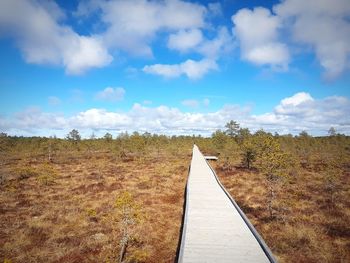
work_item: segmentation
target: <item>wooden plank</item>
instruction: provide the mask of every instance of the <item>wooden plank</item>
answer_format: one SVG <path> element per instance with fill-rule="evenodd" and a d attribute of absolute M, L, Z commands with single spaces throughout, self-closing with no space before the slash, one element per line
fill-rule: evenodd
<path fill-rule="evenodd" d="M 214 161 L 218 160 L 218 157 L 214 156 L 205 156 L 203 157 L 207 160 L 216 160 Z"/>
<path fill-rule="evenodd" d="M 271 262 L 260 244 L 248 225 L 218 182 L 214 173 L 199 150 L 197 146 L 194 146 L 193 153 L 187 187 L 185 215 L 184 222 L 181 245 L 179 255 L 179 262 L 189 263 L 192 262 L 215 262 L 219 263 L 224 262 Z"/>

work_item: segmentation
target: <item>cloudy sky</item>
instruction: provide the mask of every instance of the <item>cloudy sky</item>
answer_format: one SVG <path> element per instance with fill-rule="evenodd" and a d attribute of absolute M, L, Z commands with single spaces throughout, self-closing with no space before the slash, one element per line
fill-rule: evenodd
<path fill-rule="evenodd" d="M 273 132 L 297 134 L 303 130 L 315 135 L 326 135 L 331 125 L 340 133 L 350 134 L 350 4 L 348 0 L 296 0 L 274 1 L 225 0 L 221 1 L 143 0 L 88 0 L 84 1 L 0 0 L 0 131 L 15 135 L 52 135 L 63 136 L 76 127 L 85 137 L 94 132 L 100 136 L 107 131 L 115 135 L 122 131 L 133 131 L 172 134 L 210 134 L 232 119 L 254 131 L 261 128 Z"/>

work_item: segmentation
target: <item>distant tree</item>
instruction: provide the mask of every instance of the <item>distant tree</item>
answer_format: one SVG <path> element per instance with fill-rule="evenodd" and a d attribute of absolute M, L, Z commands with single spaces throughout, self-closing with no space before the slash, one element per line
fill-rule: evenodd
<path fill-rule="evenodd" d="M 270 218 L 274 218 L 274 210 L 275 212 L 274 202 L 276 198 L 276 188 L 279 181 L 286 175 L 286 171 L 289 164 L 288 157 L 286 153 L 282 151 L 278 140 L 271 135 L 257 137 L 260 141 L 260 146 L 258 150 L 258 157 L 257 166 L 262 174 L 265 175 L 268 185 L 268 197 L 267 195 L 268 209 Z"/>
<path fill-rule="evenodd" d="M 236 137 L 237 136 L 239 132 L 240 126 L 236 121 L 231 120 L 230 122 L 226 123 L 225 128 L 226 128 L 225 132 L 228 136 L 232 137 Z"/>
<path fill-rule="evenodd" d="M 232 140 L 230 136 L 229 136 L 224 132 L 220 130 L 216 130 L 212 135 L 212 144 L 218 155 L 219 154 L 220 155 L 219 159 L 223 164 L 223 168 L 226 169 L 231 170 L 236 163 L 239 158 L 239 148 L 237 143 L 236 140 Z"/>
<path fill-rule="evenodd" d="M 249 169 L 250 169 L 253 162 L 255 161 L 256 157 L 256 147 L 251 139 L 245 139 L 241 145 L 242 155 L 242 160 L 244 165 Z"/>
<path fill-rule="evenodd" d="M 260 129 L 256 131 L 254 135 L 257 136 L 267 136 L 270 134 L 268 133 L 262 129 Z"/>
<path fill-rule="evenodd" d="M 220 151 L 224 149 L 225 145 L 227 142 L 228 137 L 227 136 L 224 132 L 220 130 L 216 130 L 212 135 L 212 137 L 213 143 L 215 148 Z"/>
<path fill-rule="evenodd" d="M 107 141 L 111 141 L 113 138 L 112 134 L 111 134 L 107 132 L 104 136 L 103 138 Z"/>
<path fill-rule="evenodd" d="M 122 133 L 118 134 L 117 139 L 122 139 L 120 140 L 124 139 L 128 139 L 130 136 L 127 131 L 125 132 L 120 132 Z"/>
<path fill-rule="evenodd" d="M 330 129 L 328 131 L 328 135 L 331 136 L 335 136 L 336 134 L 336 129 L 334 127 L 330 127 Z"/>
<path fill-rule="evenodd" d="M 303 131 L 299 133 L 299 137 L 303 138 L 307 138 L 311 136 L 304 130 Z"/>
<path fill-rule="evenodd" d="M 0 138 L 8 137 L 8 135 L 6 133 L 2 132 L 0 134 Z"/>
<path fill-rule="evenodd" d="M 152 134 L 148 132 L 145 132 L 141 135 L 146 138 L 151 138 L 152 136 Z"/>
<path fill-rule="evenodd" d="M 116 144 L 118 149 L 119 155 L 121 158 L 125 158 L 129 149 L 129 146 L 130 136 L 127 131 L 125 132 L 120 132 L 116 138 Z"/>
<path fill-rule="evenodd" d="M 68 133 L 66 138 L 69 140 L 74 142 L 75 143 L 76 143 L 81 140 L 81 137 L 78 130 L 74 129 Z"/>
<path fill-rule="evenodd" d="M 56 137 L 54 136 L 55 137 L 49 136 L 51 137 L 47 140 L 45 148 L 47 150 L 48 154 L 48 160 L 50 163 L 52 159 L 52 155 L 58 150 L 58 142 Z"/>
<path fill-rule="evenodd" d="M 143 155 L 146 149 L 146 141 L 144 137 L 140 135 L 140 133 L 136 131 L 130 136 L 130 140 L 132 152 L 136 153 L 140 158 L 144 156 Z"/>
<path fill-rule="evenodd" d="M 247 128 L 241 128 L 238 130 L 237 137 L 237 141 L 240 145 L 241 144 L 251 136 L 250 130 Z"/>
<path fill-rule="evenodd" d="M 93 131 L 91 135 L 90 136 L 91 141 L 92 140 L 96 139 L 96 136 L 94 132 Z"/>

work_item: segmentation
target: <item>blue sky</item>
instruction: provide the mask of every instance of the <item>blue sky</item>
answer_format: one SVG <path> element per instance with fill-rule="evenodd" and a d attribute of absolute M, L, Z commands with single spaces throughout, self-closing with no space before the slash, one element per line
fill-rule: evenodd
<path fill-rule="evenodd" d="M 35 0 L 21 1 L 6 0 L 0 2 L 0 130 L 10 134 L 25 135 L 63 136 L 76 127 L 85 137 L 93 132 L 101 136 L 107 131 L 116 136 L 121 130 L 173 134 L 210 134 L 232 119 L 254 131 L 261 128 L 273 132 L 297 134 L 303 130 L 315 135 L 325 135 L 331 125 L 340 133 L 350 134 L 350 79 L 349 75 L 350 55 L 350 6 L 347 0 L 302 1 L 298 0 L 272 1 L 138 1 L 100 0 L 51 2 Z"/>

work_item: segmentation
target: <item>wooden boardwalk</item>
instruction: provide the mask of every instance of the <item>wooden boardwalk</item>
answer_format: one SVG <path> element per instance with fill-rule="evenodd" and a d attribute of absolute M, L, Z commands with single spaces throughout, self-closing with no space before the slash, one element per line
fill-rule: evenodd
<path fill-rule="evenodd" d="M 225 262 L 275 262 L 270 251 L 262 239 L 239 208 L 235 202 L 229 195 L 218 180 L 215 173 L 208 164 L 196 145 L 194 145 L 192 159 L 189 176 L 186 188 L 186 204 L 181 242 L 178 258 L 178 262 L 188 263 L 193 262 L 203 263 L 208 262 L 220 263 Z"/>

